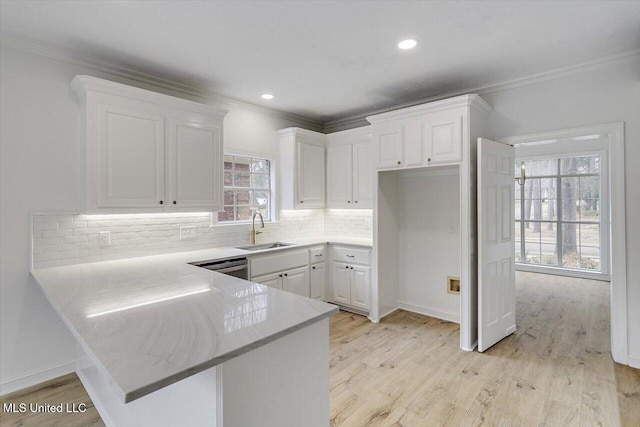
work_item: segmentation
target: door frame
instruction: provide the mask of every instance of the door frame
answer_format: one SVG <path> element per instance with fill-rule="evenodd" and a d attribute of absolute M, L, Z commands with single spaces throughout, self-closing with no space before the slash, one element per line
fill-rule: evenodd
<path fill-rule="evenodd" d="M 610 307 L 611 331 L 611 352 L 613 360 L 618 363 L 629 365 L 628 342 L 626 255 L 625 190 L 624 137 L 624 122 L 614 122 L 574 128 L 548 131 L 500 138 L 496 140 L 516 146 L 535 142 L 544 142 L 551 143 L 555 140 L 583 137 L 589 135 L 608 135 L 608 141 L 607 145 L 609 173 L 610 233 L 611 237 L 609 254 L 611 301 Z"/>

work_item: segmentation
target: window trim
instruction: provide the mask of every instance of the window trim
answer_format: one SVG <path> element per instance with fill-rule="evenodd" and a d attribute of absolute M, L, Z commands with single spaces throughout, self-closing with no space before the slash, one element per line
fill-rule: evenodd
<path fill-rule="evenodd" d="M 223 174 L 224 172 L 224 156 L 245 157 L 270 161 L 270 171 L 269 175 L 270 183 L 271 201 L 269 213 L 270 213 L 270 220 L 265 220 L 265 223 L 274 223 L 279 221 L 277 203 L 278 199 L 277 194 L 277 161 L 273 155 L 263 153 L 236 151 L 237 150 L 229 151 L 224 150 L 223 155 Z M 216 225 L 221 226 L 227 226 L 251 224 L 252 220 L 244 220 L 222 221 L 218 221 L 218 211 L 214 216 Z M 227 187 L 224 184 L 224 179 L 223 182 L 223 210 L 224 208 L 224 192 Z M 237 187 L 232 188 L 237 189 Z"/>

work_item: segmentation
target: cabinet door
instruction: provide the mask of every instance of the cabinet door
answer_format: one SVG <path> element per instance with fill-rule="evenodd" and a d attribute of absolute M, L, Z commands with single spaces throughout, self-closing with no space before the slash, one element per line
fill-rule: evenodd
<path fill-rule="evenodd" d="M 297 207 L 302 208 L 322 208 L 325 204 L 325 160 L 324 147 L 317 145 L 300 142 L 298 142 L 297 150 L 298 154 L 297 163 Z"/>
<path fill-rule="evenodd" d="M 157 208 L 167 202 L 164 198 L 164 152 L 165 148 L 164 117 L 144 111 L 121 107 L 102 105 L 99 110 L 99 163 L 93 172 L 98 174 L 98 188 L 97 207 L 150 207 Z"/>
<path fill-rule="evenodd" d="M 217 126 L 181 120 L 171 120 L 169 158 L 169 164 L 171 188 L 171 204 L 175 207 L 201 207 L 213 210 L 221 210 L 222 178 L 222 151 L 221 128 Z"/>
<path fill-rule="evenodd" d="M 315 299 L 324 300 L 324 296 L 326 284 L 326 272 L 325 263 L 319 263 L 311 266 L 310 273 L 310 297 Z"/>
<path fill-rule="evenodd" d="M 424 117 L 417 116 L 406 120 L 404 129 L 405 131 L 404 152 L 405 162 L 404 166 L 422 166 L 426 161 L 423 151 L 424 151 L 424 140 L 425 138 L 423 125 L 424 121 Z"/>
<path fill-rule="evenodd" d="M 462 113 L 457 111 L 442 112 L 429 114 L 426 122 L 423 122 L 425 137 L 426 164 L 460 162 L 462 157 Z"/>
<path fill-rule="evenodd" d="M 335 262 L 333 263 L 332 274 L 333 300 L 338 303 L 350 305 L 351 303 L 351 281 L 352 271 L 349 265 L 344 263 Z"/>
<path fill-rule="evenodd" d="M 283 290 L 307 297 L 310 297 L 310 285 L 308 267 L 301 267 L 293 270 L 289 270 L 283 273 Z"/>
<path fill-rule="evenodd" d="M 373 165 L 373 148 L 371 142 L 361 142 L 353 145 L 353 208 L 372 208 L 373 202 L 373 176 L 374 172 Z"/>
<path fill-rule="evenodd" d="M 403 166 L 404 140 L 404 129 L 400 126 L 389 127 L 387 126 L 379 128 L 375 134 L 374 139 L 377 145 L 377 168 L 383 168 L 399 167 Z"/>
<path fill-rule="evenodd" d="M 370 290 L 371 286 L 370 281 L 370 267 L 364 266 L 352 266 L 351 296 L 351 304 L 352 306 L 368 310 L 370 309 Z"/>
<path fill-rule="evenodd" d="M 340 145 L 327 148 L 327 171 L 326 175 L 327 187 L 327 207 L 340 208 L 351 207 L 353 203 L 352 192 L 352 145 Z"/>
<path fill-rule="evenodd" d="M 271 274 L 252 278 L 251 281 L 270 287 L 281 290 L 283 289 L 283 273 L 275 273 Z"/>

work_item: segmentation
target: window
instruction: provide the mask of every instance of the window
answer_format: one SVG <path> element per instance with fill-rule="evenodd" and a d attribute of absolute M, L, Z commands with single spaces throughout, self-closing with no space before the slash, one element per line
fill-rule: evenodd
<path fill-rule="evenodd" d="M 244 156 L 224 155 L 224 210 L 218 213 L 218 222 L 249 221 L 254 210 L 262 213 L 265 221 L 272 219 L 272 170 L 271 160 Z"/>
<path fill-rule="evenodd" d="M 601 155 L 588 155 L 524 161 L 527 177 L 524 187 L 515 182 L 516 247 L 515 252 L 517 263 L 598 272 L 602 272 L 601 254 L 601 212 L 602 206 Z M 516 176 L 520 176 L 521 161 L 517 161 L 515 166 Z"/>

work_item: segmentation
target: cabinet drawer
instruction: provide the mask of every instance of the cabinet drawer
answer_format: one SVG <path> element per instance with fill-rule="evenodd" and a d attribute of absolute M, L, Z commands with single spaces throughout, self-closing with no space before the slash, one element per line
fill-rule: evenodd
<path fill-rule="evenodd" d="M 370 264 L 370 250 L 364 249 L 358 249 L 347 247 L 335 246 L 332 253 L 334 262 L 335 261 L 368 265 Z"/>
<path fill-rule="evenodd" d="M 310 249 L 309 252 L 309 263 L 311 264 L 319 262 L 324 262 L 326 258 L 326 249 L 323 245 L 323 247 L 315 247 Z"/>
<path fill-rule="evenodd" d="M 309 259 L 309 254 L 307 249 L 301 249 L 297 250 L 287 250 L 274 254 L 256 255 L 250 259 L 251 274 L 251 278 L 275 272 L 280 272 L 291 269 L 308 265 Z"/>

